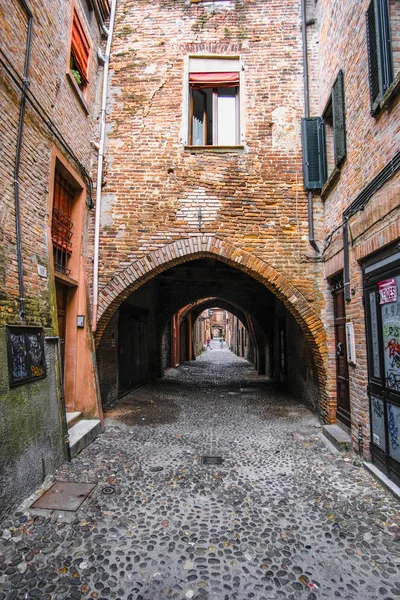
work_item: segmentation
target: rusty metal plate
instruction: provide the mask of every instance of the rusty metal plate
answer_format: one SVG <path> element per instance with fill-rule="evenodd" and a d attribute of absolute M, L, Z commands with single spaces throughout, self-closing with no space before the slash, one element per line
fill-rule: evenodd
<path fill-rule="evenodd" d="M 201 461 L 203 465 L 221 465 L 223 462 L 223 458 L 218 456 L 203 456 Z"/>
<path fill-rule="evenodd" d="M 96 486 L 97 484 L 67 482 L 57 481 L 38 499 L 31 505 L 31 508 L 36 508 L 52 510 L 72 511 L 76 511 Z"/>

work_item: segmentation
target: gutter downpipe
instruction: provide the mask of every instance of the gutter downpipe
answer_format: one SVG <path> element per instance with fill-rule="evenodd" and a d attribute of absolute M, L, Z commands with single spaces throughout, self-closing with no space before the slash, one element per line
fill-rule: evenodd
<path fill-rule="evenodd" d="M 348 218 L 343 215 L 342 233 L 343 237 L 343 265 L 344 287 L 344 297 L 345 301 L 351 301 L 350 279 L 349 258 L 349 251 L 348 228 Z"/>
<path fill-rule="evenodd" d="M 112 0 L 106 48 L 106 52 L 104 58 L 103 87 L 102 92 L 102 101 L 100 119 L 100 133 L 97 174 L 95 209 L 95 227 L 93 281 L 93 300 L 92 323 L 92 331 L 96 330 L 97 323 L 98 301 L 98 280 L 99 258 L 100 225 L 101 209 L 102 179 L 105 139 L 106 104 L 107 100 L 109 63 L 117 0 Z"/>
<path fill-rule="evenodd" d="M 306 13 L 306 0 L 301 0 L 301 18 L 302 40 L 303 68 L 304 94 L 304 115 L 306 119 L 310 116 L 309 109 L 309 89 L 308 66 L 307 50 Z M 316 253 L 320 252 L 319 248 L 315 241 L 314 234 L 313 198 L 312 190 L 308 190 L 308 227 L 309 233 L 308 237 L 310 245 L 312 246 Z"/>
<path fill-rule="evenodd" d="M 15 214 L 16 245 L 17 255 L 20 317 L 24 319 L 26 313 L 25 308 L 25 299 L 21 235 L 20 203 L 19 194 L 19 176 L 21 153 L 23 131 L 26 102 L 26 91 L 29 85 L 28 75 L 31 51 L 32 39 L 33 17 L 32 13 L 25 0 L 19 0 L 28 18 L 28 24 L 26 45 L 25 58 L 21 94 L 21 99 L 19 115 L 17 141 L 14 169 L 14 192 Z"/>

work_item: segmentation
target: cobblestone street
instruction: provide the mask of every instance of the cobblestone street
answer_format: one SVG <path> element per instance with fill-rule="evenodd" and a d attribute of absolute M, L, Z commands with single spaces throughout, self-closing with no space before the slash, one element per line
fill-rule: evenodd
<path fill-rule="evenodd" d="M 353 600 L 394 599 L 400 596 L 400 561 L 399 504 L 352 457 L 333 453 L 322 440 L 318 420 L 307 408 L 257 375 L 248 363 L 212 341 L 213 350 L 204 352 L 198 360 L 169 371 L 165 378 L 132 392 L 106 415 L 106 432 L 75 459 L 58 470 L 57 480 L 98 483 L 92 495 L 70 519 L 57 513 L 39 514 L 27 509 L 9 516 L 0 526 L 0 600 L 20 598 L 62 599 L 115 598 L 138 600 L 191 599 L 243 600 L 248 599 L 349 599 Z M 223 463 L 214 467 L 201 464 L 202 456 L 222 456 Z M 102 494 L 104 486 L 115 486 L 113 495 Z"/>

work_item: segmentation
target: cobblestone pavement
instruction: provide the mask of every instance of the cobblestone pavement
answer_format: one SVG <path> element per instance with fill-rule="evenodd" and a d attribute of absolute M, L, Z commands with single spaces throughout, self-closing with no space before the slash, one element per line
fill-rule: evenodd
<path fill-rule="evenodd" d="M 30 598 L 53 599 L 112 598 L 135 600 L 188 599 L 242 600 L 247 599 L 394 599 L 400 596 L 400 536 L 398 503 L 349 457 L 332 453 L 322 441 L 317 419 L 302 404 L 277 390 L 275 386 L 256 375 L 248 363 L 213 343 L 213 350 L 204 352 L 198 360 L 169 371 L 164 379 L 134 391 L 107 415 L 105 434 L 57 473 L 58 480 L 99 483 L 92 496 L 68 522 L 62 515 L 49 512 L 39 516 L 27 510 L 14 513 L 0 527 L 0 599 Z M 203 455 L 223 456 L 222 466 L 207 466 L 200 463 Z M 103 487 L 116 486 L 112 496 L 102 494 Z"/>

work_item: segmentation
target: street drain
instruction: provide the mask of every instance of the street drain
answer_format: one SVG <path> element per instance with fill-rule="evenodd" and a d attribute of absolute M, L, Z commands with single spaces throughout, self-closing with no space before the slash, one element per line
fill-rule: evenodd
<path fill-rule="evenodd" d="M 102 494 L 107 495 L 111 495 L 115 493 L 115 487 L 111 486 L 106 486 L 102 488 Z"/>
<path fill-rule="evenodd" d="M 201 460 L 202 464 L 205 465 L 221 465 L 223 462 L 223 458 L 218 456 L 203 456 Z"/>
<path fill-rule="evenodd" d="M 96 486 L 96 484 L 78 483 L 57 481 L 38 499 L 31 505 L 31 508 L 38 508 L 50 510 L 73 511 L 76 511 Z"/>
<path fill-rule="evenodd" d="M 159 472 L 163 470 L 163 467 L 159 466 L 153 466 L 155 467 L 150 467 L 149 470 L 151 472 Z"/>

